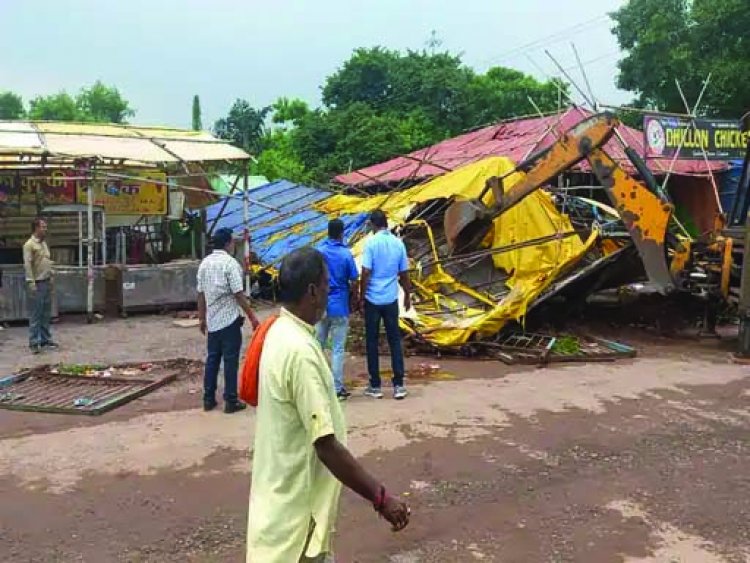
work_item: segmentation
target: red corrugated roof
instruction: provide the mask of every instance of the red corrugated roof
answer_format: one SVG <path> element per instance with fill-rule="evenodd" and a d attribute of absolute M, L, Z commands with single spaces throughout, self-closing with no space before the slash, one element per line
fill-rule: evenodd
<path fill-rule="evenodd" d="M 367 185 L 397 182 L 407 179 L 422 179 L 435 176 L 489 156 L 505 156 L 519 163 L 532 153 L 547 147 L 556 139 L 556 132 L 567 130 L 589 115 L 590 111 L 580 108 L 571 108 L 560 114 L 506 122 L 480 129 L 391 160 L 335 177 L 335 182 L 347 185 Z M 673 173 L 683 175 L 705 175 L 709 171 L 704 160 L 677 160 L 673 168 Z M 644 157 L 643 132 L 621 125 L 618 130 L 627 143 Z M 613 138 L 604 148 L 626 170 L 633 173 L 633 167 L 627 158 L 619 141 Z M 647 163 L 655 174 L 664 174 L 670 168 L 670 158 L 648 158 Z M 727 164 L 720 161 L 709 161 L 710 170 L 714 172 L 726 169 Z M 588 162 L 582 161 L 574 169 L 578 171 L 589 171 Z"/>

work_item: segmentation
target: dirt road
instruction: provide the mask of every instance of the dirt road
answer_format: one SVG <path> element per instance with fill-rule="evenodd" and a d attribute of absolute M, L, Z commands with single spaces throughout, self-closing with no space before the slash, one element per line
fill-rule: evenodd
<path fill-rule="evenodd" d="M 714 342 L 677 342 L 651 338 L 635 341 L 642 353 L 635 361 L 538 369 L 511 369 L 495 363 L 438 360 L 455 379 L 412 384 L 408 401 L 368 401 L 357 396 L 346 405 L 352 448 L 368 467 L 413 505 L 413 525 L 394 536 L 364 502 L 346 493 L 336 543 L 338 560 L 409 562 L 448 561 L 750 561 L 750 368 L 728 363 L 726 350 Z M 177 384 L 97 418 L 0 412 L 0 550 L 3 561 L 243 561 L 253 413 L 229 416 L 199 411 L 200 368 L 187 369 Z M 93 327 L 71 324 L 56 327 L 65 351 L 41 359 L 22 356 L 24 330 L 15 328 L 0 334 L 0 370 L 8 371 L 34 361 L 116 362 L 181 357 L 200 358 L 203 343 L 194 330 L 173 327 L 169 318 L 139 318 Z M 363 372 L 360 360 L 350 360 L 349 373 Z"/>

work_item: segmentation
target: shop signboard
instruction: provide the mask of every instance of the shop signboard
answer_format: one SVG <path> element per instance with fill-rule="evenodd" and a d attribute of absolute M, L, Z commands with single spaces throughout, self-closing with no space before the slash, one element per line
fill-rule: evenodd
<path fill-rule="evenodd" d="M 748 145 L 750 133 L 741 131 L 739 120 L 715 119 L 695 119 L 693 124 L 686 118 L 657 115 L 645 115 L 644 122 L 646 156 L 650 158 L 658 157 L 696 160 L 704 158 L 704 154 L 710 160 L 730 160 L 742 158 Z"/>
<path fill-rule="evenodd" d="M 61 170 L 1 170 L 0 175 L 0 212 L 6 214 L 16 214 L 33 216 L 46 206 L 76 203 L 75 183 L 68 179 L 69 172 Z"/>
<path fill-rule="evenodd" d="M 92 187 L 95 205 L 102 206 L 108 215 L 166 215 L 168 211 L 168 196 L 169 190 L 166 184 L 167 179 L 165 173 L 152 171 L 122 171 L 95 182 Z M 85 182 L 77 182 L 78 203 L 87 204 L 87 191 Z"/>

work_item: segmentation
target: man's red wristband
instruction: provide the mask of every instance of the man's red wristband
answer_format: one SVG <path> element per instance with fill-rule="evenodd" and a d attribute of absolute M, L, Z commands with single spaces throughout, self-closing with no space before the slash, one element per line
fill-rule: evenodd
<path fill-rule="evenodd" d="M 378 493 L 375 498 L 373 505 L 375 511 L 379 513 L 383 510 L 387 496 L 386 492 L 385 487 L 381 485 Z"/>

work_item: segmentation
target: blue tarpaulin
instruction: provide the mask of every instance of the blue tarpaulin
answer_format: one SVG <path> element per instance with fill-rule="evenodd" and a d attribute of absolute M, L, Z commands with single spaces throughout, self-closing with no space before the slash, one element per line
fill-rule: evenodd
<path fill-rule="evenodd" d="M 277 209 L 271 210 L 251 201 L 249 205 L 249 226 L 252 248 L 263 265 L 277 265 L 281 258 L 292 250 L 320 242 L 326 238 L 329 216 L 314 209 L 314 204 L 331 197 L 332 193 L 323 189 L 298 184 L 285 180 L 280 180 L 249 190 L 248 197 L 255 202 L 260 202 Z M 236 235 L 241 235 L 244 229 L 243 218 L 243 200 L 237 197 L 232 197 L 223 199 L 206 209 L 207 225 L 212 225 L 227 199 L 226 207 L 214 230 L 220 228 L 230 228 Z M 345 241 L 349 239 L 366 222 L 367 214 L 341 215 L 340 218 L 345 223 Z"/>
<path fill-rule="evenodd" d="M 742 172 L 743 160 L 729 161 L 729 168 L 722 176 L 719 189 L 720 199 L 724 214 L 730 214 L 735 200 Z"/>

